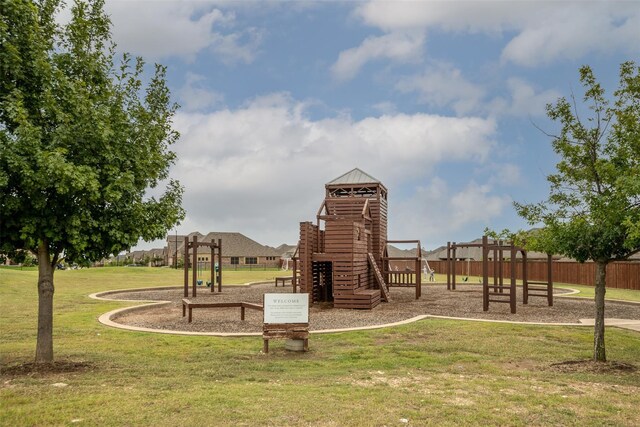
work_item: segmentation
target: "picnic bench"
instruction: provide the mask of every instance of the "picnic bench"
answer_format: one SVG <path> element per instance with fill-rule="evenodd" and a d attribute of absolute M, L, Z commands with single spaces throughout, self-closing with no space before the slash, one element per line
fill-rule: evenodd
<path fill-rule="evenodd" d="M 263 306 L 260 304 L 245 302 L 194 302 L 186 298 L 182 298 L 182 317 L 186 316 L 188 309 L 188 323 L 192 323 L 192 310 L 195 308 L 220 308 L 239 307 L 240 309 L 241 320 L 245 320 L 245 309 L 252 309 L 260 311 L 263 311 Z"/>

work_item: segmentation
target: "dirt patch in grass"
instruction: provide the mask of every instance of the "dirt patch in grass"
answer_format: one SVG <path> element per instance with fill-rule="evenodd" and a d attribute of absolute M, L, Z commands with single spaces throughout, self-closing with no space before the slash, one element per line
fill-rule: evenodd
<path fill-rule="evenodd" d="M 567 361 L 550 364 L 549 369 L 556 372 L 571 373 L 630 373 L 635 372 L 639 369 L 634 365 L 628 363 L 612 361 L 604 362 L 598 362 L 591 360 L 577 360 L 575 361 Z"/>
<path fill-rule="evenodd" d="M 480 285 L 458 285 L 456 291 L 447 291 L 445 284 L 423 286 L 422 297 L 416 301 L 414 288 L 391 288 L 391 303 L 382 303 L 372 310 L 355 310 L 333 309 L 330 304 L 314 304 L 310 309 L 310 330 L 337 329 L 381 325 L 406 320 L 419 315 L 434 315 L 506 321 L 550 323 L 576 323 L 582 318 L 593 318 L 595 313 L 594 302 L 588 299 L 555 298 L 553 307 L 549 307 L 545 298 L 532 298 L 526 306 L 522 304 L 522 289 L 518 287 L 517 314 L 511 314 L 508 304 L 492 303 L 488 312 L 482 311 L 482 290 Z M 113 293 L 105 297 L 110 299 L 168 301 L 166 305 L 149 307 L 116 315 L 112 320 L 120 324 L 156 329 L 201 332 L 228 333 L 248 332 L 257 333 L 262 331 L 262 312 L 247 309 L 245 321 L 241 321 L 239 308 L 213 309 L 209 308 L 193 309 L 193 323 L 189 323 L 182 315 L 183 290 L 179 288 Z M 203 287 L 196 298 L 199 302 L 249 302 L 262 304 L 264 293 L 291 292 L 291 286 L 275 288 L 273 284 L 260 284 L 252 286 L 224 287 L 222 293 L 213 293 Z M 607 302 L 607 316 L 625 319 L 640 319 L 640 305 Z"/>
<path fill-rule="evenodd" d="M 27 376 L 37 374 L 44 375 L 51 374 L 84 372 L 90 370 L 94 367 L 91 363 L 80 361 L 59 360 L 52 363 L 40 363 L 30 362 L 2 367 L 0 367 L 0 375 L 7 376 Z"/>

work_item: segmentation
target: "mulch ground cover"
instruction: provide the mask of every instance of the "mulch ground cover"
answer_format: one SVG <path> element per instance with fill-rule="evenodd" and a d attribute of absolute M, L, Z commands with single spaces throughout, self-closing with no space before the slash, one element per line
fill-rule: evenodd
<path fill-rule="evenodd" d="M 595 309 L 593 300 L 562 297 L 555 297 L 553 306 L 549 308 L 545 297 L 530 298 L 528 306 L 522 304 L 522 289 L 518 288 L 517 314 L 511 314 L 509 304 L 491 303 L 488 313 L 482 310 L 482 291 L 480 285 L 470 284 L 457 285 L 456 291 L 447 291 L 446 286 L 441 284 L 423 286 L 422 297 L 416 301 L 414 288 L 391 288 L 391 302 L 381 304 L 372 310 L 356 310 L 334 309 L 330 303 L 314 304 L 310 309 L 310 327 L 312 331 L 372 326 L 381 325 L 406 320 L 419 315 L 435 315 L 468 318 L 544 323 L 576 323 L 581 319 L 594 317 Z M 262 333 L 262 311 L 246 310 L 245 321 L 240 320 L 240 308 L 206 308 L 194 309 L 192 323 L 188 323 L 186 317 L 182 317 L 182 307 L 183 289 L 177 287 L 163 290 L 146 290 L 112 293 L 104 297 L 109 299 L 157 301 L 169 301 L 166 305 L 143 308 L 118 314 L 111 319 L 115 322 L 132 326 L 166 330 L 220 333 Z M 200 287 L 196 298 L 198 302 L 245 302 L 262 303 L 264 293 L 283 293 L 292 291 L 291 287 L 276 287 L 271 283 L 248 286 L 224 286 L 222 293 L 211 293 L 207 287 Z M 606 316 L 610 318 L 640 319 L 640 305 L 607 301 L 606 306 Z M 569 291 L 557 289 L 556 293 L 565 293 Z"/>

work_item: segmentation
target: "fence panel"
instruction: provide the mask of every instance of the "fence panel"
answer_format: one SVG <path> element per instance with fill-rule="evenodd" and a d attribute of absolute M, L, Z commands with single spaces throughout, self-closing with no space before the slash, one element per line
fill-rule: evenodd
<path fill-rule="evenodd" d="M 595 263 L 591 262 L 582 263 L 574 262 L 553 262 L 552 266 L 553 282 L 560 283 L 577 284 L 591 286 L 595 286 Z M 610 263 L 607 267 L 607 287 L 625 289 L 640 290 L 640 262 L 621 261 Z M 457 261 L 456 266 L 456 276 L 482 276 L 482 261 Z M 543 281 L 547 279 L 547 270 L 546 261 L 530 261 L 528 264 L 529 280 Z M 440 274 L 446 274 L 446 261 L 429 261 L 429 266 Z M 510 267 L 509 262 L 503 262 L 502 267 L 504 277 L 510 277 Z M 517 278 L 522 279 L 522 264 L 518 261 L 517 270 Z M 489 262 L 489 278 L 494 275 L 493 262 Z"/>

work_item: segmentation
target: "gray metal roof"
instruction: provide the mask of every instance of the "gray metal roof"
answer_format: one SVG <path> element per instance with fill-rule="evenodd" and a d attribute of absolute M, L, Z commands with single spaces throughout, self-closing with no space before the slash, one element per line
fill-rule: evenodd
<path fill-rule="evenodd" d="M 354 169 L 338 177 L 326 184 L 327 185 L 355 184 L 368 184 L 375 183 L 377 184 L 381 182 L 358 168 L 354 168 Z"/>

